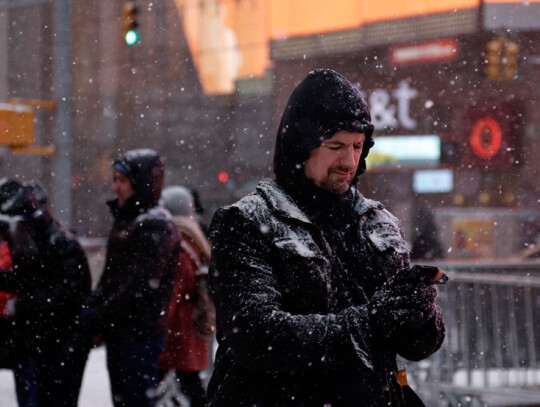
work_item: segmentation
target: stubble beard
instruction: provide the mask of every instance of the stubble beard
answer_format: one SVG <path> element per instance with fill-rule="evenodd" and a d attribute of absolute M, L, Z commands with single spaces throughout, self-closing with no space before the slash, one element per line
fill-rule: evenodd
<path fill-rule="evenodd" d="M 321 188 L 338 195 L 345 193 L 350 187 L 353 179 L 353 175 L 345 177 L 339 177 L 333 180 L 330 173 L 328 177 L 321 183 Z"/>

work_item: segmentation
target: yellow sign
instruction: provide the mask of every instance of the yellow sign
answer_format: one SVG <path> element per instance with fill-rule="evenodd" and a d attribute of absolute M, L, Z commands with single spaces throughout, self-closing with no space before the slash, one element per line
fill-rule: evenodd
<path fill-rule="evenodd" d="M 33 121 L 34 115 L 31 107 L 20 105 L 14 105 L 6 103 L 0 103 L 0 145 L 15 147 L 22 147 L 31 145 L 34 140 L 34 128 Z"/>
<path fill-rule="evenodd" d="M 455 258 L 484 258 L 494 256 L 495 252 L 494 229 L 494 220 L 489 219 L 454 219 L 451 224 L 452 236 L 452 250 L 448 257 Z"/>

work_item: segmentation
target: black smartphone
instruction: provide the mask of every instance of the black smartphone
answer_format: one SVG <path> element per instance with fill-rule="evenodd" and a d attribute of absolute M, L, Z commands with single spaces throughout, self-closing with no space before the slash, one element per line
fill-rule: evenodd
<path fill-rule="evenodd" d="M 413 265 L 408 272 L 407 278 L 411 280 L 418 281 L 422 282 L 426 284 L 446 284 L 448 280 L 448 276 L 437 267 L 436 266 L 422 265 Z"/>

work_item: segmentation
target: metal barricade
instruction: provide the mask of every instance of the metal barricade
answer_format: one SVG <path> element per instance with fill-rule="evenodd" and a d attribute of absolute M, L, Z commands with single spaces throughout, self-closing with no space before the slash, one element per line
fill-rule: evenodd
<path fill-rule="evenodd" d="M 420 363 L 409 363 L 408 375 L 412 384 L 429 406 L 501 406 L 540 406 L 540 295 L 540 263 L 529 264 L 445 266 L 451 282 L 439 289 L 438 302 L 444 314 L 447 333 L 443 346 L 435 355 Z"/>

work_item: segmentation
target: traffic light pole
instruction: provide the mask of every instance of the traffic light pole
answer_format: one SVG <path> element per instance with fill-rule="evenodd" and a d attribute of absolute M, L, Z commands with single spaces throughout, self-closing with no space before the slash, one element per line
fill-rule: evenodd
<path fill-rule="evenodd" d="M 70 26 L 70 0 L 54 0 L 55 9 L 54 13 L 55 17 L 54 70 L 54 80 L 57 104 L 55 138 L 56 154 L 54 166 L 54 204 L 53 211 L 56 218 L 65 225 L 71 225 L 71 122 L 70 118 L 71 102 L 71 49 Z"/>

